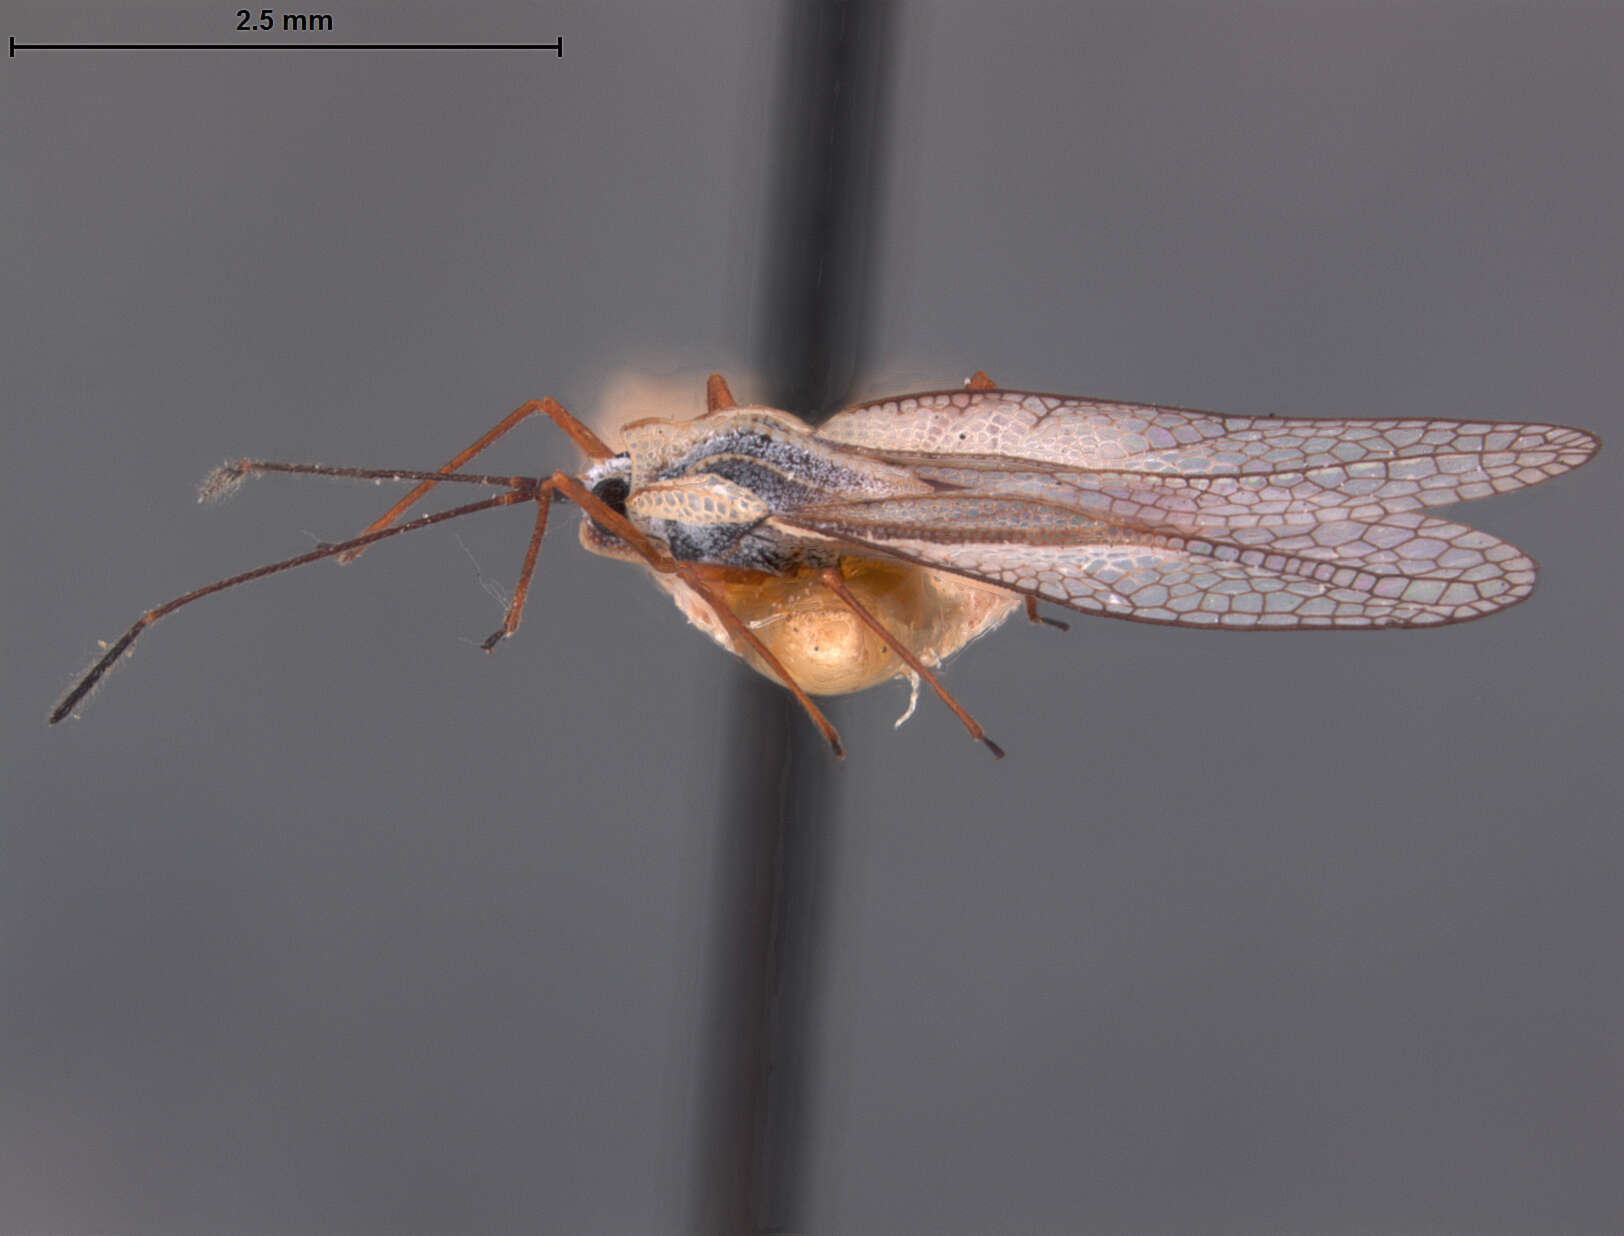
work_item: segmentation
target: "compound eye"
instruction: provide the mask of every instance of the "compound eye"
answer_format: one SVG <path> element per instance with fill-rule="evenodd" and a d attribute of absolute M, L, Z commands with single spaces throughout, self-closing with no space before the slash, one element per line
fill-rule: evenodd
<path fill-rule="evenodd" d="M 629 495 L 629 485 L 625 479 L 617 477 L 608 477 L 598 482 L 591 490 L 592 494 L 617 514 L 624 516 L 626 512 L 626 500 Z"/>

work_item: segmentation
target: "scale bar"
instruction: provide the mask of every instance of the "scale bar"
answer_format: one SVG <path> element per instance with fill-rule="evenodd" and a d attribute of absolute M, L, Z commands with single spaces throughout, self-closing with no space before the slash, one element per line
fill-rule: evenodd
<path fill-rule="evenodd" d="M 284 44 L 243 42 L 223 43 L 19 43 L 14 37 L 9 39 L 9 57 L 14 58 L 19 50 L 246 50 L 254 51 L 277 50 L 535 50 L 553 51 L 561 59 L 563 52 L 562 36 L 554 42 L 531 44 L 497 43 L 330 43 Z"/>

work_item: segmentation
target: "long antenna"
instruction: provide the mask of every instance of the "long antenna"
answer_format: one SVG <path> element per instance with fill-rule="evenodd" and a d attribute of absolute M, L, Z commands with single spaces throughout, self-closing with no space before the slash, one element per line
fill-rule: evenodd
<path fill-rule="evenodd" d="M 146 612 L 85 671 L 48 715 L 48 722 L 54 725 L 69 717 L 148 627 L 179 609 L 207 596 L 311 563 L 357 550 L 380 540 L 412 532 L 478 512 L 534 499 L 534 491 L 515 487 L 495 497 L 445 510 L 335 544 L 330 544 L 231 576 L 190 591 Z M 246 471 L 289 471 L 333 476 L 370 477 L 375 470 L 331 468 L 318 465 L 270 465 L 251 466 L 248 460 L 218 471 L 204 485 L 205 497 L 219 496 L 209 492 L 211 485 L 220 485 L 221 491 L 237 482 Z M 378 473 L 377 479 L 410 479 L 414 473 Z M 236 473 L 230 480 L 221 479 L 223 473 Z M 472 478 L 479 482 L 490 478 Z"/>

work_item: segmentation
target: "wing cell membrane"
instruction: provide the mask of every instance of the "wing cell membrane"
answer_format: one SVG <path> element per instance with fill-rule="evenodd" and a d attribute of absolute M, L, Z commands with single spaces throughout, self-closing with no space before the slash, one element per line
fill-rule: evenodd
<path fill-rule="evenodd" d="M 931 496 L 832 505 L 796 512 L 785 521 L 872 552 L 964 574 L 1080 611 L 1139 621 L 1237 629 L 1417 627 L 1470 620 L 1512 605 L 1531 594 L 1538 569 L 1529 555 L 1489 534 L 1420 512 L 1534 485 L 1585 463 L 1600 446 L 1594 435 L 1559 425 L 1429 420 L 1286 419 L 1226 416 L 1183 409 L 994 390 L 931 393 L 858 406 L 827 420 L 818 436 L 910 470 L 937 491 Z"/>

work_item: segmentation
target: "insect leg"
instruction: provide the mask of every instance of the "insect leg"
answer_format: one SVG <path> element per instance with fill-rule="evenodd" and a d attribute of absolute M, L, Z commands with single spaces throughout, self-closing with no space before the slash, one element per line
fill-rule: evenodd
<path fill-rule="evenodd" d="M 837 759 L 844 759 L 845 751 L 838 732 L 778 659 L 715 591 L 701 573 L 688 563 L 672 562 L 674 572 L 701 595 L 725 626 L 753 649 L 779 680 L 793 695 L 822 734 Z"/>
<path fill-rule="evenodd" d="M 340 555 L 390 537 L 418 530 L 472 513 L 529 500 L 536 496 L 533 491 L 514 489 L 501 495 L 422 517 L 408 523 L 367 533 L 340 543 L 328 545 L 215 582 L 175 598 L 143 614 L 70 689 L 49 715 L 49 724 L 55 724 L 68 717 L 147 627 L 184 606 L 218 592 L 323 559 Z"/>
<path fill-rule="evenodd" d="M 1047 625 L 1064 632 L 1070 630 L 1069 623 L 1042 615 L 1038 611 L 1036 598 L 1028 595 L 1025 599 L 1025 612 L 1030 623 L 1034 625 Z"/>
<path fill-rule="evenodd" d="M 709 376 L 707 382 L 707 412 L 713 412 L 735 408 L 737 404 L 722 374 L 713 372 Z"/>
<path fill-rule="evenodd" d="M 819 730 L 838 759 L 844 759 L 844 747 L 837 730 L 778 659 L 733 611 L 705 577 L 703 569 L 694 564 L 677 561 L 661 551 L 624 516 L 613 510 L 574 477 L 558 471 L 546 484 L 579 506 L 597 522 L 623 540 L 641 555 L 651 568 L 663 573 L 676 575 L 701 596 L 728 630 L 751 647 L 785 687 L 790 691 Z"/>
<path fill-rule="evenodd" d="M 589 457 L 596 460 L 610 457 L 615 453 L 584 425 L 549 396 L 539 400 L 530 400 L 516 409 L 468 446 L 448 460 L 438 471 L 442 473 L 454 473 L 522 421 L 539 411 L 548 416 L 574 440 Z M 430 478 L 417 485 L 363 530 L 363 534 L 373 532 L 392 524 L 435 487 L 438 481 Z M 363 551 L 358 550 L 339 556 L 339 563 L 353 562 Z"/>
<path fill-rule="evenodd" d="M 983 743 L 1000 759 L 1005 755 L 1003 749 L 986 735 L 980 726 L 957 702 L 940 682 L 931 670 L 866 609 L 848 589 L 838 569 L 829 568 L 820 572 L 820 580 L 866 625 L 889 644 L 906 664 L 929 683 L 941 699 L 963 723 L 971 737 Z"/>
<path fill-rule="evenodd" d="M 517 583 L 502 626 L 482 643 L 482 649 L 490 653 L 501 640 L 514 634 L 518 629 L 546 527 L 552 494 L 552 488 L 543 487 L 536 497 L 538 507 L 533 532 L 527 548 Z"/>

